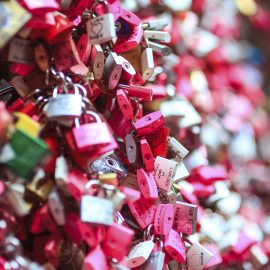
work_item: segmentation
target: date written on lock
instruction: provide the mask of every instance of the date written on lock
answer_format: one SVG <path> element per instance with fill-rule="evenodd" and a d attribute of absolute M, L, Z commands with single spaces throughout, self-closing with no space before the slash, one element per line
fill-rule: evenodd
<path fill-rule="evenodd" d="M 174 228 L 177 232 L 181 232 L 190 235 L 195 233 L 197 217 L 197 206 L 195 205 L 182 202 L 177 202 L 174 206 L 174 211 L 173 230 Z"/>
<path fill-rule="evenodd" d="M 153 174 L 157 184 L 158 188 L 159 188 L 167 192 L 170 190 L 172 185 L 173 179 L 174 176 L 177 168 L 177 164 L 179 164 L 175 161 L 171 160 L 158 156 L 157 156 L 155 160 L 155 170 Z"/>

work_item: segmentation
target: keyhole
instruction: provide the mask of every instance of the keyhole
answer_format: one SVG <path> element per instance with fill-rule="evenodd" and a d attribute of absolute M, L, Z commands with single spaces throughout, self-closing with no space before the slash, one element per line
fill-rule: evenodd
<path fill-rule="evenodd" d="M 145 118 L 146 121 L 151 121 L 151 117 L 148 116 L 146 117 Z"/>
<path fill-rule="evenodd" d="M 119 74 L 115 74 L 114 77 L 114 79 L 117 79 L 118 75 Z"/>
<path fill-rule="evenodd" d="M 146 154 L 145 156 L 146 160 L 150 160 L 151 159 L 151 155 L 150 154 Z"/>
<path fill-rule="evenodd" d="M 131 151 L 133 151 L 134 147 L 133 146 L 129 146 L 128 150 Z"/>
<path fill-rule="evenodd" d="M 107 159 L 107 163 L 112 166 L 116 165 L 115 164 L 114 160 L 110 159 Z"/>
<path fill-rule="evenodd" d="M 99 68 L 101 67 L 101 63 L 97 63 L 96 67 Z"/>

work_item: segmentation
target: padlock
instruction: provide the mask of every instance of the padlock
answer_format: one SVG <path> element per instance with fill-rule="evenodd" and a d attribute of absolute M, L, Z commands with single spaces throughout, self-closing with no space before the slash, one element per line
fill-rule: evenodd
<path fill-rule="evenodd" d="M 50 193 L 48 197 L 48 206 L 53 217 L 56 223 L 61 226 L 65 225 L 66 221 L 64 209 L 64 207 L 59 195 L 56 188 L 54 188 Z"/>
<path fill-rule="evenodd" d="M 37 137 L 40 129 L 40 124 L 36 121 L 31 118 L 27 115 L 23 113 L 19 112 L 14 113 L 14 114 L 17 118 L 16 125 L 15 123 L 16 128 L 22 130 L 30 135 L 34 137 Z"/>
<path fill-rule="evenodd" d="M 137 47 L 140 43 L 143 36 L 143 29 L 139 26 L 137 26 L 133 28 L 132 33 L 127 37 L 129 38 L 122 36 L 124 37 L 118 37 L 116 44 L 114 46 L 114 51 L 118 53 L 121 53 L 128 52 L 133 49 Z M 135 69 L 137 71 L 136 66 L 134 66 L 132 62 L 131 62 Z M 125 58 L 127 57 L 123 55 Z M 126 58 L 129 60 L 131 59 Z"/>
<path fill-rule="evenodd" d="M 129 120 L 133 119 L 133 109 L 128 97 L 123 90 L 119 89 L 118 89 L 116 93 L 116 96 L 119 107 L 124 116 Z"/>
<path fill-rule="evenodd" d="M 108 4 L 107 1 L 101 0 L 99 0 L 93 5 L 91 9 L 93 14 L 95 6 L 99 4 L 104 4 L 106 8 L 107 13 L 93 18 L 86 23 L 87 33 L 90 40 L 90 44 L 93 45 L 98 44 L 102 44 L 107 42 L 110 41 L 116 37 L 116 33 L 115 29 L 114 18 L 113 14 L 109 12 Z"/>
<path fill-rule="evenodd" d="M 137 180 L 140 190 L 142 194 L 145 199 L 157 199 L 158 197 L 158 192 L 157 188 L 156 183 L 153 176 L 151 172 L 147 172 L 142 168 L 137 170 Z"/>
<path fill-rule="evenodd" d="M 162 251 L 163 247 L 163 243 L 162 241 L 158 239 L 159 249 L 160 250 L 153 250 L 151 254 L 147 260 L 140 268 L 142 270 L 162 270 L 164 269 L 165 253 Z"/>
<path fill-rule="evenodd" d="M 144 37 L 148 39 L 152 39 L 160 42 L 166 43 L 170 43 L 171 39 L 170 34 L 168 32 L 152 30 L 145 30 L 144 33 Z"/>
<path fill-rule="evenodd" d="M 154 204 L 153 200 L 148 200 L 142 197 L 140 199 L 134 202 L 129 202 L 128 205 L 134 217 L 138 223 L 141 228 L 144 229 L 149 225 L 153 223 L 155 213 L 156 209 L 156 205 Z"/>
<path fill-rule="evenodd" d="M 139 159 L 139 156 L 137 144 L 134 137 L 135 137 L 132 133 L 128 133 L 125 138 L 125 144 L 126 152 L 128 159 L 129 163 L 131 164 L 138 163 Z"/>
<path fill-rule="evenodd" d="M 42 13 L 51 12 L 52 12 L 59 9 L 60 8 L 58 2 L 54 0 L 49 0 L 49 1 L 45 3 L 43 1 L 37 0 L 39 1 L 25 0 L 21 0 L 20 3 L 23 7 L 27 8 L 32 13 L 37 15 L 41 15 Z"/>
<path fill-rule="evenodd" d="M 136 73 L 133 78 L 133 81 L 136 76 L 136 74 L 140 74 L 141 65 L 140 58 L 142 49 L 141 46 L 137 45 L 134 49 L 126 51 L 127 52 L 121 52 L 121 56 L 123 56 L 132 66 L 135 69 Z M 118 51 L 117 49 L 116 51 L 114 46 L 114 50 L 119 53 Z M 139 85 L 141 85 L 141 83 L 136 83 Z M 143 80 L 142 81 L 143 83 Z"/>
<path fill-rule="evenodd" d="M 91 51 L 91 64 L 92 70 L 94 74 L 94 78 L 98 80 L 100 80 L 102 77 L 104 66 L 105 56 L 101 46 L 97 44 L 94 44 Z"/>
<path fill-rule="evenodd" d="M 100 116 L 96 113 L 92 111 L 86 111 L 85 114 L 88 114 L 93 116 L 96 120 L 96 122 L 88 123 L 86 123 L 80 126 L 78 117 L 74 120 L 76 125 L 72 130 L 72 131 L 78 151 L 85 151 L 92 150 L 101 145 L 105 145 L 109 143 L 111 139 L 109 130 L 107 126 L 103 121 L 102 123 Z"/>
<path fill-rule="evenodd" d="M 74 26 L 68 19 L 64 14 L 56 12 L 54 16 L 55 18 L 55 25 L 47 30 L 44 35 L 45 40 L 51 45 L 62 41 L 63 37 L 65 37 L 69 32 L 70 34 L 71 30 Z"/>
<path fill-rule="evenodd" d="M 57 157 L 55 167 L 54 178 L 57 186 L 65 193 L 67 193 L 66 180 L 68 176 L 68 165 L 67 161 L 63 155 Z"/>
<path fill-rule="evenodd" d="M 157 184 L 158 188 L 159 188 L 165 191 L 169 191 L 171 188 L 173 180 L 173 178 L 175 174 L 177 166 L 178 163 L 172 160 L 167 159 L 162 157 L 157 156 L 155 160 L 155 170 L 153 174 Z"/>
<path fill-rule="evenodd" d="M 175 174 L 173 180 L 173 182 L 178 182 L 186 178 L 190 175 L 182 159 L 178 157 L 175 158 L 171 160 L 173 160 L 177 162 L 178 162 L 178 163 Z"/>
<path fill-rule="evenodd" d="M 153 97 L 153 92 L 152 88 L 149 88 L 144 86 L 129 84 L 130 85 L 118 84 L 118 87 L 122 89 L 127 90 L 129 96 L 137 98 L 144 101 L 151 101 Z"/>
<path fill-rule="evenodd" d="M 123 67 L 122 65 L 123 61 L 117 54 L 113 52 L 109 52 L 109 54 L 106 59 L 105 62 L 103 74 L 105 83 L 108 89 L 111 90 L 115 89 L 120 79 L 122 72 Z"/>
<path fill-rule="evenodd" d="M 73 120 L 81 115 L 82 109 L 81 102 L 82 104 L 82 97 L 79 93 L 78 88 L 74 85 L 75 94 L 58 94 L 58 87 L 56 87 L 53 91 L 53 96 L 49 99 L 47 111 L 47 115 L 48 119 L 52 121 L 56 121 L 61 123 L 64 121 Z"/>
<path fill-rule="evenodd" d="M 114 223 L 107 229 L 105 241 L 102 244 L 102 249 L 106 255 L 107 256 L 111 258 L 118 259 L 116 260 L 120 261 L 123 259 L 126 254 L 131 242 L 134 235 L 134 231 L 129 228 L 118 224 Z"/>
<path fill-rule="evenodd" d="M 9 169 L 14 173 L 19 176 L 25 178 L 29 178 L 32 174 L 33 171 L 38 164 L 42 162 L 43 158 L 48 154 L 48 148 L 46 144 L 42 139 L 33 137 L 21 130 L 17 129 L 12 135 L 9 141 L 9 144 L 6 144 L 2 151 L 0 155 L 1 160 L 3 160 L 3 154 L 5 157 L 5 161 L 0 163 L 4 163 L 7 167 Z"/>
<path fill-rule="evenodd" d="M 181 232 L 184 233 L 188 235 L 193 234 L 195 233 L 197 216 L 197 206 L 183 202 L 177 202 L 174 206 L 174 213 L 173 230 L 174 228 L 177 232 Z"/>
<path fill-rule="evenodd" d="M 146 46 L 147 46 L 143 51 L 141 55 L 141 73 L 144 81 L 148 81 L 152 76 L 154 73 L 154 60 L 152 47 L 151 49 L 148 44 L 148 40 L 146 38 Z"/>
<path fill-rule="evenodd" d="M 12 40 L 10 44 L 8 56 L 8 61 L 18 63 L 32 65 L 34 62 L 34 50 L 33 43 L 29 40 L 16 37 L 17 38 L 12 39 Z"/>
<path fill-rule="evenodd" d="M 189 152 L 180 142 L 173 137 L 169 136 L 168 139 L 168 148 L 174 155 L 178 156 L 182 159 L 184 159 Z"/>
<path fill-rule="evenodd" d="M 91 52 L 92 47 L 91 46 L 89 42 L 88 37 L 86 34 L 83 34 L 80 38 L 77 44 L 77 50 L 80 58 L 83 63 L 83 64 L 87 65 L 90 58 Z"/>
<path fill-rule="evenodd" d="M 161 19 L 156 19 L 147 21 L 142 23 L 141 26 L 143 29 L 148 30 L 161 30 L 166 27 L 169 23 L 169 20 L 166 18 L 159 18 Z"/>
<path fill-rule="evenodd" d="M 100 246 L 97 246 L 97 247 L 87 254 L 85 258 L 84 257 L 83 268 L 85 270 L 95 270 L 108 269 L 107 260 L 105 255 Z"/>
<path fill-rule="evenodd" d="M 154 219 L 154 229 L 156 234 L 165 235 L 167 235 L 170 231 L 172 229 L 174 214 L 174 208 L 172 204 L 158 204 L 157 207 Z"/>
<path fill-rule="evenodd" d="M 171 54 L 172 53 L 172 49 L 169 47 L 165 45 L 157 43 L 152 41 L 148 41 L 149 48 L 150 48 L 154 51 L 152 52 L 162 56 L 167 56 Z"/>
<path fill-rule="evenodd" d="M 188 270 L 203 270 L 209 261 L 213 256 L 213 254 L 203 246 L 201 244 L 197 243 L 193 243 L 187 253 L 187 258 Z"/>
<path fill-rule="evenodd" d="M 177 200 L 177 196 L 174 190 L 172 189 L 167 192 L 161 189 L 158 189 L 159 197 L 159 199 L 160 203 L 167 204 L 175 204 Z"/>
<path fill-rule="evenodd" d="M 147 261 L 154 247 L 154 242 L 151 240 L 148 240 L 141 242 L 132 248 L 128 255 L 127 266 L 130 268 L 134 268 L 140 266 Z"/>
<path fill-rule="evenodd" d="M 133 77 L 136 73 L 136 71 L 129 61 L 122 56 L 120 54 L 119 57 L 122 61 L 122 73 L 121 78 L 120 80 L 124 83 L 129 84 Z"/>
<path fill-rule="evenodd" d="M 161 112 L 157 111 L 146 115 L 140 119 L 136 121 L 135 120 L 134 127 L 135 129 L 138 134 L 138 135 L 143 136 L 148 135 L 156 131 L 165 125 L 165 120 Z"/>
<path fill-rule="evenodd" d="M 141 139 L 140 142 L 140 146 L 142 158 L 144 164 L 147 171 L 154 171 L 155 167 L 155 161 L 153 155 L 153 154 L 149 145 L 146 139 Z"/>
<path fill-rule="evenodd" d="M 179 234 L 179 233 L 172 229 L 171 229 L 168 235 L 165 235 L 165 237 L 164 248 L 169 255 L 178 262 L 181 263 L 185 263 L 186 259 L 186 251 L 185 244 L 183 239 Z"/>
<path fill-rule="evenodd" d="M 166 157 L 167 153 L 167 140 L 169 133 L 170 129 L 166 127 L 163 127 L 155 132 L 147 136 L 146 135 L 146 140 L 147 140 L 151 148 L 153 155 L 156 156 Z"/>
<path fill-rule="evenodd" d="M 53 185 L 53 181 L 51 179 L 47 179 L 45 178 L 45 174 L 43 169 L 40 169 L 31 181 L 27 183 L 26 188 L 26 197 L 28 192 L 29 194 L 29 198 L 34 201 L 41 202 L 46 201 L 48 198 L 49 194 L 52 189 Z"/>
<path fill-rule="evenodd" d="M 95 224 L 107 225 L 107 226 L 112 224 L 113 222 L 113 206 L 112 202 L 108 199 L 95 196 L 92 196 L 86 194 L 82 196 L 81 201 L 81 220 L 84 222 Z M 85 189 L 85 193 L 87 193 L 90 188 L 95 185 L 98 185 L 98 187 L 103 189 L 99 183 L 99 181 L 91 181 L 86 184 Z"/>

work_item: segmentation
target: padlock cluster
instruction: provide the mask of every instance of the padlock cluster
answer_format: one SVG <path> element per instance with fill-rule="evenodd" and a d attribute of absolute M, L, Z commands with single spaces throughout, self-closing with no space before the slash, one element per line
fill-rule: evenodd
<path fill-rule="evenodd" d="M 0 269 L 51 270 L 59 269 L 88 270 L 117 270 L 140 269 L 144 270 L 263 269 L 269 262 L 270 251 L 267 209 L 253 210 L 265 201 L 256 195 L 267 196 L 269 189 L 265 182 L 269 168 L 269 125 L 265 111 L 261 107 L 264 100 L 261 74 L 257 66 L 261 59 L 252 54 L 253 47 L 240 39 L 239 24 L 242 15 L 262 31 L 267 31 L 270 21 L 266 11 L 254 1 L 228 0 L 159 1 L 111 0 L 37 0 L 0 1 L 1 19 L 4 25 L 0 30 L 1 79 L 0 84 L 0 167 Z"/>

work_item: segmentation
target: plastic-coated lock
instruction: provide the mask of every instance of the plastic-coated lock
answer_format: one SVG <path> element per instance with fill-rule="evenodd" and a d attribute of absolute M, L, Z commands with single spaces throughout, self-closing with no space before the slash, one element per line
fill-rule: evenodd
<path fill-rule="evenodd" d="M 171 39 L 170 34 L 167 32 L 161 31 L 149 30 L 145 30 L 144 33 L 144 37 L 148 39 L 151 39 L 156 40 L 160 42 L 166 43 L 170 43 Z"/>
<path fill-rule="evenodd" d="M 151 172 L 147 172 L 142 168 L 137 170 L 137 180 L 140 190 L 142 194 L 145 199 L 157 199 L 158 197 L 158 192 L 157 188 L 156 183 L 153 176 Z"/>
<path fill-rule="evenodd" d="M 164 248 L 169 255 L 178 262 L 181 263 L 185 263 L 186 259 L 186 250 L 183 238 L 179 235 L 179 233 L 172 229 L 171 229 L 168 235 L 165 236 Z"/>
<path fill-rule="evenodd" d="M 83 64 L 87 65 L 90 58 L 91 52 L 91 48 L 92 48 L 89 42 L 88 38 L 86 34 L 83 34 L 80 38 L 77 44 L 77 49 L 80 59 L 83 63 Z"/>
<path fill-rule="evenodd" d="M 131 25 L 134 26 L 139 26 L 141 22 L 141 19 L 138 17 L 132 12 L 124 8 L 123 7 L 121 13 L 120 17 Z"/>
<path fill-rule="evenodd" d="M 149 145 L 146 139 L 141 139 L 140 142 L 141 155 L 142 155 L 143 162 L 147 171 L 153 171 L 155 168 L 155 164 L 154 166 L 155 161 L 153 155 L 153 154 Z"/>
<path fill-rule="evenodd" d="M 177 232 L 181 232 L 187 234 L 187 235 L 194 234 L 196 229 L 197 213 L 197 206 L 195 205 L 190 204 L 182 202 L 177 202 L 174 206 L 174 216 L 173 227 Z"/>
<path fill-rule="evenodd" d="M 158 188 L 159 188 L 167 192 L 168 191 L 171 189 L 173 178 L 175 174 L 177 166 L 178 163 L 172 160 L 167 159 L 162 157 L 157 156 L 155 160 L 155 168 L 154 175 Z"/>
<path fill-rule="evenodd" d="M 98 80 L 100 80 L 102 76 L 104 67 L 105 56 L 103 51 L 100 45 L 96 44 L 94 45 L 93 45 L 91 53 L 91 66 L 94 74 L 94 78 Z"/>
<path fill-rule="evenodd" d="M 188 270 L 203 270 L 209 261 L 213 256 L 213 254 L 203 246 L 202 245 L 198 243 L 194 243 L 188 251 L 187 254 L 187 258 Z"/>
<path fill-rule="evenodd" d="M 118 104 L 120 109 L 123 114 L 127 119 L 132 120 L 134 116 L 133 115 L 133 108 L 129 100 L 129 99 L 123 90 L 119 89 L 118 89 L 116 93 L 116 96 Z"/>
<path fill-rule="evenodd" d="M 156 206 L 152 200 L 148 200 L 142 197 L 140 199 L 134 202 L 127 203 L 134 217 L 138 223 L 141 228 L 144 229 L 148 226 L 153 223 L 155 213 L 156 209 Z"/>
<path fill-rule="evenodd" d="M 154 229 L 156 234 L 165 235 L 167 235 L 170 231 L 172 229 L 174 214 L 174 208 L 172 204 L 158 204 L 157 207 L 154 219 Z"/>
<path fill-rule="evenodd" d="M 118 87 L 127 91 L 129 95 L 129 96 L 133 97 L 138 98 L 141 100 L 146 101 L 151 101 L 153 97 L 153 92 L 152 88 L 150 88 L 138 85 L 128 84 L 130 85 L 118 84 Z"/>
<path fill-rule="evenodd" d="M 161 112 L 157 111 L 146 115 L 140 119 L 136 121 L 135 120 L 134 127 L 135 129 L 139 136 L 144 136 L 148 135 L 156 131 L 165 125 L 165 120 Z"/>
<path fill-rule="evenodd" d="M 96 113 L 92 111 L 86 111 L 85 114 L 89 114 L 95 117 L 95 118 L 97 122 L 90 123 L 86 123 L 80 126 L 79 123 L 79 119 L 75 119 L 75 122 L 76 126 L 72 130 L 77 148 L 78 148 L 78 151 L 85 151 L 92 150 L 97 147 L 101 145 L 105 145 L 109 143 L 110 143 L 111 139 L 109 130 L 107 126 L 103 121 L 102 123 L 100 116 Z"/>
<path fill-rule="evenodd" d="M 10 138 L 9 143 L 4 146 L 0 155 L 1 163 L 3 163 L 13 172 L 17 175 L 26 178 L 31 177 L 33 170 L 42 160 L 47 153 L 48 155 L 48 149 L 47 145 L 43 140 L 39 138 L 35 138 L 21 130 L 17 129 L 12 135 L 11 140 Z"/>
<path fill-rule="evenodd" d="M 114 223 L 107 229 L 105 241 L 102 244 L 102 249 L 106 255 L 107 256 L 111 258 L 114 258 L 120 261 L 124 258 L 126 254 L 131 242 L 134 235 L 134 231 L 124 226 L 119 224 Z"/>
<path fill-rule="evenodd" d="M 134 268 L 139 266 L 143 264 L 149 257 L 154 247 L 154 242 L 151 240 L 147 240 L 149 241 L 144 241 L 133 247 L 130 252 L 128 256 L 127 265 L 130 268 Z"/>

